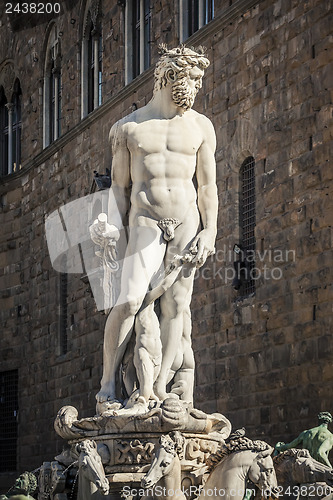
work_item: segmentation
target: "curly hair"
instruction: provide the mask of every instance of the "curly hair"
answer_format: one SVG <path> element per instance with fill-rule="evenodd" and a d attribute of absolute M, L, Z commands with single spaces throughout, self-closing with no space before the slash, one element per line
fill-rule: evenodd
<path fill-rule="evenodd" d="M 185 442 L 185 439 L 183 435 L 178 431 L 173 431 L 169 433 L 169 434 L 161 436 L 159 442 L 160 442 L 160 446 L 164 448 L 168 453 L 172 453 L 173 455 L 177 455 L 181 458 L 183 454 Z"/>
<path fill-rule="evenodd" d="M 188 75 L 189 70 L 194 67 L 197 67 L 201 69 L 205 69 L 210 65 L 209 60 L 204 56 L 204 47 L 198 47 L 197 49 L 187 48 L 183 45 L 173 49 L 168 49 L 165 44 L 161 44 L 159 47 L 160 58 L 156 65 L 154 75 L 155 80 L 154 93 L 158 90 L 166 86 L 168 79 L 168 75 L 172 75 L 176 79 L 181 78 Z"/>
<path fill-rule="evenodd" d="M 331 413 L 327 412 L 321 412 L 318 414 L 318 418 L 319 422 L 330 423 L 332 422 L 332 417 Z"/>
<path fill-rule="evenodd" d="M 37 488 L 37 479 L 35 475 L 31 472 L 25 471 L 27 472 L 22 473 L 17 479 L 13 488 L 13 491 L 18 488 L 20 488 L 25 491 L 27 495 L 33 494 Z"/>

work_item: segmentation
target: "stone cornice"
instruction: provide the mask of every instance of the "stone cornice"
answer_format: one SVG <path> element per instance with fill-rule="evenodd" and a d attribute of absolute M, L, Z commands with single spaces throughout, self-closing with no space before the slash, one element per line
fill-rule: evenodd
<path fill-rule="evenodd" d="M 27 174 L 29 170 L 40 165 L 48 160 L 57 152 L 88 128 L 121 102 L 147 83 L 152 80 L 154 68 L 152 66 L 123 88 L 116 96 L 112 97 L 82 120 L 71 129 L 26 163 L 19 171 L 0 178 L 0 185 L 10 185 L 15 180 Z M 186 45 L 189 46 L 201 44 L 209 38 L 223 29 L 235 20 L 243 13 L 260 3 L 260 0 L 238 0 L 218 17 L 214 19 L 186 40 Z M 14 189 L 14 185 L 9 187 Z"/>

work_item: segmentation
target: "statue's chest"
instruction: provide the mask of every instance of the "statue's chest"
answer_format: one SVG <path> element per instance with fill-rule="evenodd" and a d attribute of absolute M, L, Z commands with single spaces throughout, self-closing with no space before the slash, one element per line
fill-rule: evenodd
<path fill-rule="evenodd" d="M 151 120 L 137 125 L 128 133 L 128 146 L 132 154 L 139 153 L 146 155 L 157 153 L 162 153 L 166 151 L 182 154 L 191 155 L 195 154 L 201 143 L 200 132 L 196 126 L 185 121 L 172 119 L 173 120 Z"/>

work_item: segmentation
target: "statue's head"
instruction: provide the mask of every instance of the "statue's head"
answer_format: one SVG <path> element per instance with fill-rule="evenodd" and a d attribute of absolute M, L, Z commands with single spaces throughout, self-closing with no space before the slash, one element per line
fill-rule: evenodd
<path fill-rule="evenodd" d="M 163 43 L 160 47 L 160 58 L 156 66 L 154 75 L 155 79 L 154 94 L 160 89 L 170 84 L 171 88 L 172 98 L 176 105 L 186 110 L 190 109 L 194 102 L 197 92 L 201 88 L 204 71 L 209 65 L 209 60 L 205 57 L 203 48 L 199 48 L 195 50 L 182 46 L 172 49 L 168 49 Z"/>
<path fill-rule="evenodd" d="M 318 420 L 321 425 L 323 423 L 328 424 L 332 422 L 332 415 L 328 412 L 322 412 L 318 414 Z"/>
<path fill-rule="evenodd" d="M 11 491 L 16 493 L 20 493 L 27 494 L 25 495 L 33 494 L 37 487 L 37 481 L 36 477 L 33 473 L 29 472 L 25 472 L 22 474 L 16 479 L 15 484 L 12 490 Z"/>

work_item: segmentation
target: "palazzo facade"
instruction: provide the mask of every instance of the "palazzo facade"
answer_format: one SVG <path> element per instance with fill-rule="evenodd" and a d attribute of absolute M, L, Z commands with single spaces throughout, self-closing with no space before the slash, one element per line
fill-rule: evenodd
<path fill-rule="evenodd" d="M 193 108 L 211 118 L 217 134 L 216 162 L 219 197 L 218 233 L 215 254 L 197 274 L 191 307 L 193 326 L 192 339 L 196 362 L 195 406 L 205 411 L 223 413 L 235 428 L 245 426 L 249 437 L 265 439 L 271 444 L 294 437 L 302 430 L 316 424 L 317 412 L 333 410 L 332 276 L 333 36 L 333 2 L 329 0 L 63 0 L 49 12 L 24 12 L 14 7 L 1 10 L 0 25 L 0 284 L 1 333 L 0 356 L 0 486 L 5 490 L 19 472 L 35 469 L 61 451 L 63 444 L 52 429 L 56 413 L 64 404 L 77 407 L 81 418 L 94 415 L 96 394 L 102 372 L 102 351 L 105 316 L 98 310 L 83 272 L 63 273 L 52 266 L 46 241 L 45 222 L 50 213 L 101 188 L 95 173 L 102 175 L 112 166 L 108 136 L 112 123 L 150 101 L 153 85 L 153 67 L 158 58 L 158 44 L 205 46 L 210 64 Z"/>

